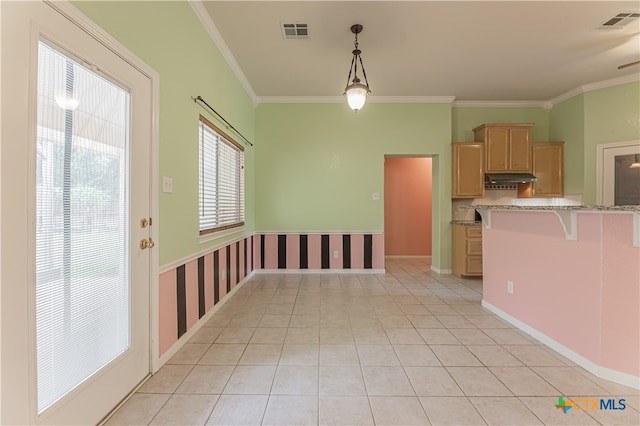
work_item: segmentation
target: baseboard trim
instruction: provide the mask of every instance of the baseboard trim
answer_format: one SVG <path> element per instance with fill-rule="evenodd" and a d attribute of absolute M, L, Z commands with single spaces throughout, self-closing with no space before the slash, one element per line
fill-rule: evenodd
<path fill-rule="evenodd" d="M 326 274 L 385 274 L 385 269 L 258 269 L 254 271 L 257 274 Z"/>
<path fill-rule="evenodd" d="M 539 341 L 585 369 L 596 376 L 625 386 L 640 390 L 640 377 L 601 366 L 588 359 L 558 342 L 541 332 L 505 312 L 483 299 L 481 305 L 485 308 L 519 329 L 530 335 Z"/>
<path fill-rule="evenodd" d="M 441 269 L 433 265 L 431 265 L 431 270 L 439 274 L 444 275 L 449 275 L 453 272 L 452 271 L 451 269 Z"/>

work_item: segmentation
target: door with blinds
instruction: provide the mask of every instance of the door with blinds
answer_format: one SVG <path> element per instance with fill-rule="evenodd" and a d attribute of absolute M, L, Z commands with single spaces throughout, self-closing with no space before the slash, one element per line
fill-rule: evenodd
<path fill-rule="evenodd" d="M 33 419 L 39 424 L 96 424 L 149 374 L 149 323 L 150 251 L 155 244 L 150 237 L 150 160 L 152 111 L 150 78 L 80 28 L 48 4 L 28 2 L 22 7 L 36 30 L 32 37 L 32 58 L 37 63 L 30 84 L 35 93 L 31 134 L 34 174 L 31 188 L 33 199 L 33 269 L 32 298 L 35 345 L 32 355 L 34 366 Z"/>

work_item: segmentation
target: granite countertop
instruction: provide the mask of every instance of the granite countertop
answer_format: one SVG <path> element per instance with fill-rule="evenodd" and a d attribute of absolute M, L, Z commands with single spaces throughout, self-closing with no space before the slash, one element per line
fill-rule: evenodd
<path fill-rule="evenodd" d="M 531 206 L 509 205 L 475 205 L 468 208 L 477 209 L 500 210 L 529 211 L 558 211 L 562 210 L 567 211 L 627 211 L 632 212 L 636 211 L 640 212 L 640 205 L 610 206 L 590 206 L 568 205 L 557 205 Z"/>
<path fill-rule="evenodd" d="M 478 226 L 482 225 L 482 221 L 466 220 L 452 220 L 451 219 L 450 224 L 454 225 L 471 226 Z"/>

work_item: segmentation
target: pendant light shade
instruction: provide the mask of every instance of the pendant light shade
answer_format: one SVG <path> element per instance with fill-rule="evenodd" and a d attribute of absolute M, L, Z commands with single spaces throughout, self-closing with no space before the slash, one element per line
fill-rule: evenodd
<path fill-rule="evenodd" d="M 640 168 L 640 154 L 636 154 L 634 157 L 634 161 L 630 166 L 630 168 Z"/>
<path fill-rule="evenodd" d="M 363 31 L 363 26 L 359 24 L 351 25 L 351 31 L 355 36 L 354 44 L 355 48 L 352 52 L 353 55 L 346 87 L 344 93 L 347 99 L 347 103 L 352 110 L 357 111 L 363 108 L 367 97 L 370 92 L 364 67 L 361 56 L 361 52 L 358 47 L 358 34 Z M 364 79 L 364 85 L 361 81 L 357 74 L 358 70 L 358 63 L 360 65 Z"/>

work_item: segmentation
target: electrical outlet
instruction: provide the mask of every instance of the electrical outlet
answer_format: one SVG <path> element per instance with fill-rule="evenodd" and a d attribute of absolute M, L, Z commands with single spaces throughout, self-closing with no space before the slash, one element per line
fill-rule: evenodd
<path fill-rule="evenodd" d="M 507 281 L 507 293 L 513 295 L 514 293 L 514 283 L 511 281 Z"/>
<path fill-rule="evenodd" d="M 339 257 L 339 253 L 336 249 L 333 253 L 333 257 L 336 259 L 340 258 Z"/>

